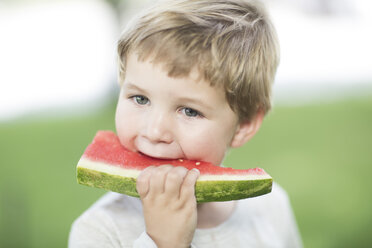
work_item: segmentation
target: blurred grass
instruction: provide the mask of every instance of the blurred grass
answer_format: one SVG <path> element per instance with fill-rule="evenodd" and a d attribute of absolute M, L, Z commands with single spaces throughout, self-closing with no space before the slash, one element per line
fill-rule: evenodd
<path fill-rule="evenodd" d="M 370 178 L 372 171 L 372 99 L 360 99 L 328 104 L 298 107 L 286 107 L 275 108 L 265 121 L 259 133 L 248 143 L 243 147 L 232 152 L 225 163 L 242 167 L 246 164 L 252 167 L 257 166 L 265 168 L 281 186 L 285 188 L 290 196 L 300 229 L 304 243 L 306 247 L 369 247 L 372 242 L 372 229 L 370 225 L 372 221 L 372 196 L 370 192 L 372 185 Z"/>
<path fill-rule="evenodd" d="M 261 166 L 273 176 L 275 180 L 285 188 L 290 196 L 305 246 L 310 247 L 369 247 L 372 242 L 372 212 L 371 182 L 372 164 L 372 99 L 365 98 L 319 105 L 296 107 L 276 107 L 267 117 L 259 133 L 244 147 L 231 151 L 224 164 L 238 168 Z M 100 129 L 114 130 L 114 103 L 94 113 L 80 116 L 18 120 L 0 124 L 0 247 L 66 247 L 71 223 L 105 191 L 78 185 L 75 178 L 75 166 L 86 146 L 92 139 L 96 131 Z"/>

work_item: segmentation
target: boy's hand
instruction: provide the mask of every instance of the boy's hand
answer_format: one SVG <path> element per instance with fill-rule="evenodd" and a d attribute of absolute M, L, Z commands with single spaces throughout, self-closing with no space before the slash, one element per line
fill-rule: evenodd
<path fill-rule="evenodd" d="M 163 165 L 158 167 L 152 166 L 148 167 L 141 173 L 137 179 L 137 190 L 140 196 L 142 202 L 147 234 L 151 237 L 158 246 L 162 248 L 167 247 L 177 248 L 178 247 L 190 247 L 191 242 L 196 228 L 197 220 L 197 205 L 195 195 L 195 183 L 200 173 L 198 170 L 188 170 L 183 167 L 174 167 L 170 165 Z"/>

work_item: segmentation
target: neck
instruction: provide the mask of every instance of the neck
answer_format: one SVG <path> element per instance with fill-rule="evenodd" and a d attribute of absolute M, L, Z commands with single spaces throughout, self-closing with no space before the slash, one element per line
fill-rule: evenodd
<path fill-rule="evenodd" d="M 232 214 L 235 209 L 236 203 L 235 201 L 230 201 L 228 202 L 214 202 L 204 203 L 198 204 L 197 208 L 198 220 L 197 224 L 197 228 L 203 229 L 216 227 L 226 221 Z"/>

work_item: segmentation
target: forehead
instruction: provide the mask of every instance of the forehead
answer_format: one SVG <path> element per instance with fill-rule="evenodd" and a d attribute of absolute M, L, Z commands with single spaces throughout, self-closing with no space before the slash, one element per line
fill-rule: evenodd
<path fill-rule="evenodd" d="M 154 74 L 161 75 L 170 79 L 171 80 L 186 80 L 194 83 L 211 84 L 202 77 L 196 64 L 183 73 L 179 73 L 176 75 L 172 74 L 172 70 L 171 72 L 169 66 L 173 61 L 169 61 L 156 59 L 156 57 L 152 55 L 144 57 L 137 53 L 132 52 L 127 56 L 126 67 L 126 74 L 133 74 L 139 76 L 143 75 L 144 71 Z M 220 87 L 216 87 L 217 90 Z"/>
<path fill-rule="evenodd" d="M 206 81 L 203 77 L 203 71 L 201 68 L 201 63 L 196 62 L 200 60 L 181 51 L 171 46 L 163 45 L 170 49 L 156 49 L 152 51 L 149 51 L 140 47 L 129 52 L 127 58 L 127 63 L 129 63 L 129 60 L 133 61 L 135 58 L 141 62 L 150 62 L 156 66 L 160 67 L 167 73 L 169 77 L 177 78 L 188 77 L 198 81 Z"/>
<path fill-rule="evenodd" d="M 150 56 L 145 60 L 141 61 L 136 53 L 130 53 L 127 59 L 127 64 L 126 77 L 124 81 L 124 85 L 129 82 L 133 85 L 155 91 L 161 90 L 161 92 L 179 96 L 186 95 L 191 95 L 202 98 L 209 97 L 206 100 L 222 101 L 227 103 L 222 87 L 213 86 L 202 78 L 196 66 L 186 75 L 176 77 L 170 76 L 164 63 L 160 62 L 155 62 Z"/>

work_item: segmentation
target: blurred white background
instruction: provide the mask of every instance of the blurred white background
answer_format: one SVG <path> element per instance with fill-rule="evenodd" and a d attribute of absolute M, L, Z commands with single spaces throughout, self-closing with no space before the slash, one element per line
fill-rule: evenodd
<path fill-rule="evenodd" d="M 121 31 L 128 19 L 154 0 L 109 1 L 97 0 L 64 1 L 60 0 L 47 1 L 43 0 L 1 0 L 0 5 L 0 120 L 7 120 L 45 110 L 73 109 L 83 105 L 95 108 L 110 94 L 116 83 L 116 44 Z M 316 101 L 328 101 L 345 97 L 364 95 L 372 93 L 372 6 L 372 2 L 367 0 L 265 0 L 267 6 L 277 29 L 281 46 L 281 60 L 274 88 L 274 104 L 307 104 Z"/>

